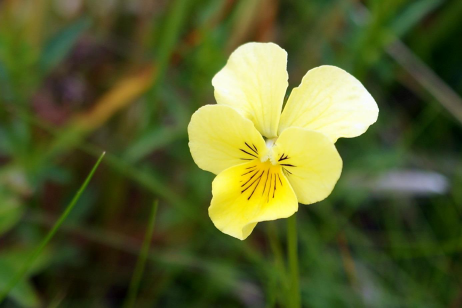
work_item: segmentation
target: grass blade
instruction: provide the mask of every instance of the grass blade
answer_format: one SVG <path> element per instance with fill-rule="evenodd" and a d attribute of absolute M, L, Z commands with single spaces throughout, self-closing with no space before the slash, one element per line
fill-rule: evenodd
<path fill-rule="evenodd" d="M 90 27 L 91 23 L 90 18 L 81 18 L 66 28 L 62 30 L 57 34 L 48 42 L 47 42 L 41 55 L 38 63 L 41 70 L 45 75 L 52 70 L 67 56 L 82 34 L 85 31 Z"/>
<path fill-rule="evenodd" d="M 462 125 L 462 98 L 449 86 L 430 68 L 415 55 L 405 44 L 398 40 L 397 40 L 387 47 L 387 53 L 398 63 L 425 89 L 434 96 L 435 99 Z"/>
<path fill-rule="evenodd" d="M 0 302 L 1 304 L 9 293 L 15 286 L 26 274 L 48 243 L 53 237 L 65 220 L 72 210 L 90 181 L 104 156 L 106 152 L 103 152 L 80 188 L 63 213 L 50 231 L 40 244 L 28 259 L 24 265 L 21 269 L 6 287 L 4 290 L 0 291 Z"/>
<path fill-rule="evenodd" d="M 156 58 L 157 75 L 148 94 L 149 100 L 147 105 L 148 111 L 148 116 L 152 118 L 155 114 L 155 101 L 157 97 L 157 93 L 161 85 L 169 64 L 169 60 L 176 46 L 176 43 L 180 35 L 188 11 L 187 10 L 192 1 L 186 0 L 177 0 L 171 3 L 171 9 L 166 18 L 165 23 L 163 26 L 164 32 L 158 44 L 159 48 Z"/>
<path fill-rule="evenodd" d="M 154 201 L 148 225 L 139 257 L 133 274 L 128 293 L 128 295 L 124 304 L 124 308 L 135 307 L 136 298 L 142 276 L 148 256 L 154 228 L 155 224 L 155 219 L 157 212 L 158 204 L 158 200 Z"/>

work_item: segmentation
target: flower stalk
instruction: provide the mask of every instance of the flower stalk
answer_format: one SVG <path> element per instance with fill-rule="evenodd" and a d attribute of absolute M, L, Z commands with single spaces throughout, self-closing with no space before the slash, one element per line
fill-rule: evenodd
<path fill-rule="evenodd" d="M 300 287 L 299 278 L 298 253 L 298 241 L 297 234 L 296 215 L 293 215 L 287 219 L 287 234 L 288 252 L 289 274 L 290 280 L 288 296 L 289 296 L 288 301 L 289 307 L 293 308 L 297 308 L 301 307 Z"/>

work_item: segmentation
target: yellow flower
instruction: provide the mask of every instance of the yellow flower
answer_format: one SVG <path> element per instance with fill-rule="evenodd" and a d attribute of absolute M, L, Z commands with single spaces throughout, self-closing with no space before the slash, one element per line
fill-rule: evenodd
<path fill-rule="evenodd" d="M 376 102 L 360 82 L 348 73 L 334 66 L 323 66 L 312 69 L 304 77 L 300 86 L 293 90 L 281 114 L 284 98 L 288 84 L 287 63 L 287 52 L 274 43 L 246 43 L 233 52 L 226 65 L 212 80 L 218 105 L 206 105 L 195 112 L 188 127 L 190 149 L 195 163 L 202 169 L 217 174 L 212 185 L 213 196 L 209 210 L 209 215 L 215 226 L 224 233 L 242 240 L 248 237 L 258 222 L 286 218 L 298 211 L 298 203 L 309 204 L 323 200 L 331 193 L 341 173 L 342 161 L 334 145 L 338 138 L 360 136 L 378 117 L 378 108 Z"/>

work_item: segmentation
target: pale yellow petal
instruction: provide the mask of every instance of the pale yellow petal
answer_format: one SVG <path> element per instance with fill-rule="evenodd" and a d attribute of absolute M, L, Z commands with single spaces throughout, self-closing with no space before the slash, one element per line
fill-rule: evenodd
<path fill-rule="evenodd" d="M 355 137 L 364 133 L 370 125 L 376 121 L 378 116 L 378 106 L 372 97 L 362 84 L 353 76 L 341 69 L 333 66 L 322 66 L 310 70 L 304 77 L 300 86 L 293 90 L 283 111 L 279 128 L 279 133 L 290 127 L 299 127 L 322 132 L 334 142 L 341 137 Z"/>
<path fill-rule="evenodd" d="M 282 132 L 281 136 L 277 140 L 273 149 L 276 153 L 276 157 L 297 196 L 299 202 L 305 204 L 311 204 L 325 199 L 332 191 L 336 183 L 340 176 L 342 168 L 342 160 L 333 143 L 328 137 L 321 133 L 299 128 L 288 128 Z"/>
<path fill-rule="evenodd" d="M 213 199 L 209 208 L 209 215 L 216 227 L 224 233 L 242 240 L 248 237 L 258 222 L 263 221 L 274 220 L 280 218 L 287 218 L 296 212 L 298 208 L 298 204 L 296 196 L 285 176 L 281 171 L 281 166 L 277 165 L 273 165 L 269 162 L 262 163 L 258 161 L 254 161 L 245 164 L 229 168 L 218 175 L 214 180 L 212 186 Z"/>
<path fill-rule="evenodd" d="M 189 145 L 192 156 L 197 165 L 202 169 L 216 174 L 232 166 L 244 163 L 259 158 L 267 152 L 264 140 L 251 121 L 245 118 L 234 109 L 228 106 L 208 105 L 201 108 L 194 113 L 188 127 L 189 141 Z"/>
<path fill-rule="evenodd" d="M 284 98 L 288 84 L 288 75 L 286 70 L 287 60 L 287 53 L 277 45 L 272 43 L 247 43 L 236 49 L 231 55 L 225 67 L 215 75 L 212 81 L 215 91 L 215 97 L 218 104 L 228 105 L 237 109 L 246 117 L 254 122 L 256 128 L 267 138 L 271 138 L 276 136 Z"/>

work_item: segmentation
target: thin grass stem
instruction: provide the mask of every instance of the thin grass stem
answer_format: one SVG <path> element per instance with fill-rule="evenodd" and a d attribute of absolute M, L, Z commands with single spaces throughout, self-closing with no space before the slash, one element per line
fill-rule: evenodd
<path fill-rule="evenodd" d="M 35 250 L 27 260 L 23 266 L 3 290 L 0 291 L 0 303 L 2 303 L 5 299 L 9 293 L 16 285 L 27 273 L 37 258 L 56 233 L 63 223 L 74 207 L 89 183 L 98 167 L 104 156 L 106 152 L 103 152 L 93 167 L 91 171 L 82 185 L 63 213 L 46 236 Z"/>
<path fill-rule="evenodd" d="M 138 293 L 139 287 L 148 256 L 153 233 L 155 224 L 155 220 L 157 212 L 158 206 L 158 199 L 153 204 L 148 224 L 143 243 L 135 268 L 131 281 L 129 288 L 128 294 L 123 307 L 126 308 L 135 307 L 136 299 Z"/>
<path fill-rule="evenodd" d="M 297 234 L 296 215 L 293 215 L 287 219 L 287 224 L 288 260 L 290 281 L 290 285 L 288 294 L 289 296 L 288 301 L 289 307 L 293 308 L 297 308 L 301 307 L 300 288 L 299 277 L 298 254 L 298 249 L 297 245 L 298 243 Z"/>
<path fill-rule="evenodd" d="M 271 271 L 271 273 L 276 272 L 276 275 L 273 275 L 269 278 L 272 280 L 271 283 L 268 294 L 268 303 L 267 307 L 274 307 L 278 298 L 277 294 L 281 292 L 281 289 L 284 293 L 282 298 L 286 298 L 290 295 L 288 294 L 289 286 L 288 275 L 286 265 L 285 267 L 284 253 L 279 240 L 277 232 L 277 227 L 275 222 L 269 222 L 267 232 L 269 242 L 274 260 L 274 267 L 275 271 Z"/>

